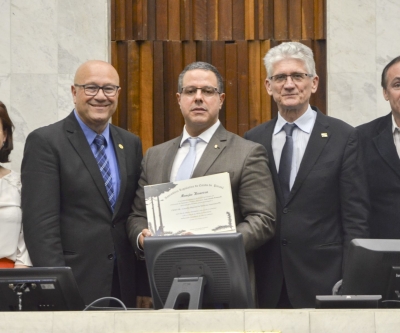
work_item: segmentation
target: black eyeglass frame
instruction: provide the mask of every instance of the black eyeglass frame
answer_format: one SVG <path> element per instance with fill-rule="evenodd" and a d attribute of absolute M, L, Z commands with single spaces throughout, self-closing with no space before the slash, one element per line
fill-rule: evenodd
<path fill-rule="evenodd" d="M 78 84 L 74 84 L 75 87 L 81 87 L 84 89 L 84 93 L 88 96 L 96 96 L 101 88 L 101 91 L 102 89 L 104 95 L 108 97 L 114 97 L 117 93 L 120 86 L 114 85 L 109 84 L 111 85 L 100 86 L 93 84 L 88 84 L 84 85 Z M 87 93 L 86 87 L 90 87 L 89 86 L 98 88 L 95 94 L 91 94 Z M 109 95 L 111 94 L 105 92 L 103 89 L 107 87 L 114 87 L 115 89 L 115 91 L 113 95 Z"/>

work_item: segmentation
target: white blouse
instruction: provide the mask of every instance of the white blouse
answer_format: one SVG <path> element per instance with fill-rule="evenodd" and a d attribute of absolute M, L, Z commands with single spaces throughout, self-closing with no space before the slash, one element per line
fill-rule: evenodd
<path fill-rule="evenodd" d="M 13 261 L 17 264 L 31 266 L 32 265 L 24 240 L 22 226 L 21 197 L 21 184 L 19 174 L 12 171 L 0 179 L 0 258 L 7 258 Z"/>

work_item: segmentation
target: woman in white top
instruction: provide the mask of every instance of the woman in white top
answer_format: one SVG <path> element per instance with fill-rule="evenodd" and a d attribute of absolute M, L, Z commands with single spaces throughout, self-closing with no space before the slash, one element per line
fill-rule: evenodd
<path fill-rule="evenodd" d="M 21 182 L 18 174 L 0 165 L 0 268 L 19 268 L 32 266 L 24 241 L 21 221 L 22 215 L 20 206 L 21 200 L 20 191 L 21 193 Z M 0 163 L 10 162 L 8 158 L 10 153 L 13 148 L 12 135 L 13 125 L 8 115 L 7 110 L 4 104 L 0 101 Z"/>

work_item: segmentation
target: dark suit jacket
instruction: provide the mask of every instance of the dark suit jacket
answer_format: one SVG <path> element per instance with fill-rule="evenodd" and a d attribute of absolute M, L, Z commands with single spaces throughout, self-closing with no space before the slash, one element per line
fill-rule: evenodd
<path fill-rule="evenodd" d="M 135 306 L 136 302 L 135 277 L 136 273 L 136 258 L 126 233 L 126 222 L 137 185 L 142 157 L 141 141 L 138 137 L 118 127 L 110 125 L 110 132 L 118 161 L 121 183 L 114 214 L 110 207 L 103 179 L 98 166 L 83 131 L 72 112 L 68 117 L 54 124 L 33 131 L 26 140 L 21 176 L 23 185 L 22 196 L 23 224 L 26 244 L 34 266 L 45 267 L 70 266 L 76 278 L 80 292 L 86 304 L 105 296 L 110 296 L 111 292 L 114 263 L 114 254 L 117 258 L 122 298 L 126 305 Z"/>
<path fill-rule="evenodd" d="M 284 278 L 292 306 L 296 308 L 315 307 L 315 295 L 332 294 L 332 287 L 342 276 L 342 266 L 347 247 L 351 239 L 368 237 L 367 219 L 368 215 L 368 202 L 366 186 L 357 132 L 353 127 L 337 119 L 325 116 L 318 110 L 317 117 L 287 204 L 283 199 L 271 145 L 273 132 L 277 118 L 256 127 L 245 134 L 245 138 L 262 144 L 266 147 L 270 161 L 270 167 L 277 196 L 277 228 L 275 237 L 257 251 L 255 264 L 259 305 L 264 308 L 275 308 L 279 298 Z M 321 133 L 326 133 L 327 137 L 322 136 Z"/>
<path fill-rule="evenodd" d="M 365 166 L 367 170 L 367 176 L 369 189 L 371 212 L 369 222 L 372 238 L 379 238 L 400 239 L 400 160 L 394 142 L 392 130 L 392 113 L 384 116 L 358 127 L 361 137 L 362 146 L 364 151 Z"/>
<path fill-rule="evenodd" d="M 249 254 L 272 237 L 275 229 L 275 195 L 265 149 L 260 145 L 248 141 L 228 131 L 221 124 L 208 144 L 191 177 L 197 177 L 225 172 L 229 172 L 230 176 L 237 231 L 242 233 L 250 267 L 252 267 L 252 258 Z M 179 148 L 182 136 L 151 148 L 147 152 L 142 163 L 142 172 L 139 182 L 139 187 L 133 205 L 133 212 L 128 219 L 128 231 L 131 242 L 136 248 L 136 240 L 138 235 L 144 228 L 148 228 L 144 195 L 144 186 L 154 184 L 170 182 L 170 175 L 175 156 Z"/>

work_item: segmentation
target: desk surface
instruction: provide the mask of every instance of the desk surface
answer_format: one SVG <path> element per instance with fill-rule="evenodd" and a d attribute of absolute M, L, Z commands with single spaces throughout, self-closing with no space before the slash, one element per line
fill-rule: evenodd
<path fill-rule="evenodd" d="M 379 309 L 317 310 L 313 309 L 291 310 L 192 310 L 124 311 L 51 312 L 0 312 L 0 332 L 58 333 L 85 332 L 101 333 L 144 332 L 271 332 L 294 333 L 329 333 L 333 332 L 370 333 L 389 333 L 400 332 L 400 310 Z"/>

